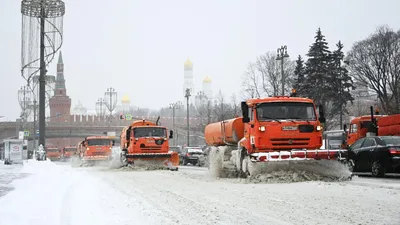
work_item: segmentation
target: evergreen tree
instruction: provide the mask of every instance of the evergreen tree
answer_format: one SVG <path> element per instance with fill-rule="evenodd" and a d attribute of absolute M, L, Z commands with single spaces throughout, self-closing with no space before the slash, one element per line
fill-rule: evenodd
<path fill-rule="evenodd" d="M 294 87 L 300 95 L 301 95 L 305 94 L 303 93 L 305 82 L 305 71 L 304 62 L 301 56 L 302 55 L 299 55 L 297 60 L 296 61 L 296 66 L 294 72 L 295 78 Z"/>
<path fill-rule="evenodd" d="M 328 98 L 332 100 L 333 108 L 332 114 L 336 114 L 339 113 L 340 107 L 345 107 L 348 101 L 353 101 L 354 99 L 351 94 L 349 90 L 354 90 L 353 82 L 351 77 L 350 77 L 347 68 L 343 67 L 342 62 L 344 58 L 343 45 L 340 40 L 336 45 L 337 49 L 331 53 L 330 71 L 328 81 L 330 85 L 330 92 L 326 94 Z"/>
<path fill-rule="evenodd" d="M 327 91 L 329 91 L 329 85 L 327 82 L 330 66 L 330 60 L 331 52 L 329 51 L 328 44 L 325 39 L 325 37 L 322 33 L 320 28 L 318 28 L 315 38 L 315 42 L 311 45 L 309 51 L 307 55 L 308 57 L 306 64 L 306 85 L 304 86 L 307 97 L 312 98 L 317 103 L 325 105 L 327 100 L 325 97 Z"/>

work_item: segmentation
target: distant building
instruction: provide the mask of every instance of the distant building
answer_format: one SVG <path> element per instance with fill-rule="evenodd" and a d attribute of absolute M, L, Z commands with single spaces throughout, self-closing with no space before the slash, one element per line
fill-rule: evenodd
<path fill-rule="evenodd" d="M 62 57 L 62 53 L 60 52 L 57 65 L 57 70 L 56 83 L 55 87 L 54 96 L 49 100 L 50 112 L 50 122 L 68 122 L 70 118 L 71 112 L 71 100 L 69 96 L 67 96 L 64 75 L 64 66 Z"/>
<path fill-rule="evenodd" d="M 213 97 L 212 84 L 211 86 L 212 81 L 210 77 L 206 76 L 203 80 L 202 86 L 202 90 L 204 94 L 208 99 L 212 99 Z"/>
<path fill-rule="evenodd" d="M 183 92 L 182 96 L 183 98 L 186 94 L 186 89 L 189 89 L 190 91 L 191 96 L 195 96 L 194 80 L 193 71 L 193 64 L 188 58 L 184 64 L 184 75 Z M 190 99 L 192 99 L 191 97 Z M 192 100 L 191 102 L 193 102 Z"/>
<path fill-rule="evenodd" d="M 126 113 L 130 111 L 131 105 L 131 101 L 128 95 L 124 95 L 121 100 L 122 110 L 123 113 Z"/>

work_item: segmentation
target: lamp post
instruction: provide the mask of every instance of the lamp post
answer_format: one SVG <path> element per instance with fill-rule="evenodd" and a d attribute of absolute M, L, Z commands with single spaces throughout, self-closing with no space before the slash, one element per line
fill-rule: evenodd
<path fill-rule="evenodd" d="M 179 108 L 183 105 L 182 104 L 179 100 L 178 102 L 172 103 L 170 105 L 170 109 L 172 109 L 173 117 L 173 128 L 174 132 L 178 133 L 176 131 L 175 120 L 175 109 L 181 109 Z M 176 146 L 176 135 L 174 135 L 173 140 L 173 145 Z"/>
<path fill-rule="evenodd" d="M 106 108 L 105 104 L 105 100 L 103 98 L 99 98 L 96 103 L 95 108 L 96 112 L 98 116 L 102 117 L 104 116 L 105 106 Z"/>
<path fill-rule="evenodd" d="M 277 55 L 276 60 L 280 60 L 281 62 L 281 75 L 282 91 L 282 95 L 283 97 L 285 92 L 284 90 L 285 84 L 284 67 L 284 58 L 288 58 L 289 56 L 287 52 L 287 46 L 285 45 L 277 49 Z"/>
<path fill-rule="evenodd" d="M 104 95 L 105 104 L 108 110 L 109 110 L 110 115 L 110 119 L 109 121 L 111 125 L 111 123 L 112 113 L 116 106 L 117 100 L 117 93 L 114 88 L 110 87 L 106 89 L 107 90 Z"/>
<path fill-rule="evenodd" d="M 191 96 L 190 91 L 189 87 L 188 89 L 187 87 L 185 95 L 187 103 L 187 147 L 189 147 L 189 136 L 190 138 L 189 133 L 190 126 L 189 123 L 189 97 Z"/>
<path fill-rule="evenodd" d="M 342 88 L 343 78 L 343 71 L 341 65 L 341 61 L 343 60 L 338 60 L 339 76 L 339 92 L 340 110 L 340 119 L 339 117 L 340 123 L 340 129 L 343 129 L 343 96 Z M 349 65 L 349 61 L 345 60 L 342 61 L 347 65 Z"/>
<path fill-rule="evenodd" d="M 18 92 L 18 98 L 21 109 L 21 111 L 22 111 L 20 116 L 22 121 L 22 129 L 25 130 L 26 128 L 26 124 L 28 117 L 30 113 L 29 108 L 30 103 L 31 105 L 31 93 L 27 86 L 22 86 Z"/>

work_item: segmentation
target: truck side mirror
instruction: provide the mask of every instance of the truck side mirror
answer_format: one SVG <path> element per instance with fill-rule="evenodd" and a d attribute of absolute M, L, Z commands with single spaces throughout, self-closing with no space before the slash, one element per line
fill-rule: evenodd
<path fill-rule="evenodd" d="M 249 108 L 246 102 L 244 101 L 242 102 L 241 103 L 242 117 L 243 115 L 242 121 L 243 123 L 247 123 L 250 122 L 249 113 Z"/>
<path fill-rule="evenodd" d="M 343 129 L 346 133 L 347 131 L 347 125 L 345 123 L 343 126 Z"/>
<path fill-rule="evenodd" d="M 115 140 L 112 140 L 112 146 L 115 146 Z"/>
<path fill-rule="evenodd" d="M 172 139 L 173 137 L 173 132 L 174 131 L 170 130 L 169 138 Z"/>
<path fill-rule="evenodd" d="M 325 123 L 326 122 L 326 118 L 325 118 L 323 109 L 322 104 L 318 106 L 319 112 L 319 120 L 321 123 Z"/>

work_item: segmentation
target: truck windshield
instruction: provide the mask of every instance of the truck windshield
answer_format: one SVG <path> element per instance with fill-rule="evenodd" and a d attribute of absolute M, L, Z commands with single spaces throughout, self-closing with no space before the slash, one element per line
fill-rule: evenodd
<path fill-rule="evenodd" d="M 259 105 L 256 110 L 257 114 L 258 121 L 282 120 L 288 119 L 293 120 L 316 120 L 314 105 L 312 103 L 294 102 L 272 102 L 268 103 L 263 103 Z"/>
<path fill-rule="evenodd" d="M 111 145 L 111 141 L 108 139 L 89 139 L 91 140 L 87 140 L 87 145 L 90 146 L 109 146 Z"/>
<path fill-rule="evenodd" d="M 139 127 L 134 129 L 134 136 L 135 138 L 148 137 L 166 137 L 166 130 L 165 128 L 157 127 Z"/>
<path fill-rule="evenodd" d="M 58 152 L 60 150 L 56 149 L 47 149 L 47 152 Z"/>
<path fill-rule="evenodd" d="M 77 150 L 74 148 L 66 148 L 65 151 L 68 152 L 72 152 Z"/>

